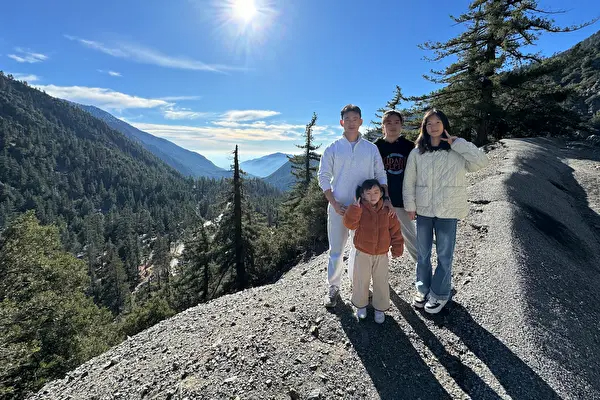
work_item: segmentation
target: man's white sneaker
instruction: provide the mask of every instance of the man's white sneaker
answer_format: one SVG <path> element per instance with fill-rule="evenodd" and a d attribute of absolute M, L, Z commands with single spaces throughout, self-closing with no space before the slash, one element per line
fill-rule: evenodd
<path fill-rule="evenodd" d="M 435 314 L 442 310 L 443 307 L 447 304 L 448 300 L 440 300 L 434 299 L 430 297 L 426 304 L 425 305 L 425 312 L 426 312 L 430 314 Z"/>
<path fill-rule="evenodd" d="M 330 285 L 332 286 L 329 286 L 328 292 L 324 299 L 324 306 L 328 308 L 332 308 L 336 306 L 337 302 L 337 298 L 339 294 L 339 287 L 334 285 Z"/>
<path fill-rule="evenodd" d="M 412 303 L 415 308 L 423 308 L 427 302 L 427 296 L 417 291 L 413 298 L 413 302 Z"/>
<path fill-rule="evenodd" d="M 366 307 L 362 307 L 364 308 L 358 308 L 357 311 L 357 317 L 360 319 L 365 319 L 367 316 L 367 311 Z"/>
<path fill-rule="evenodd" d="M 381 311 L 375 310 L 374 319 L 376 323 L 381 324 L 384 322 L 385 318 L 385 313 Z"/>

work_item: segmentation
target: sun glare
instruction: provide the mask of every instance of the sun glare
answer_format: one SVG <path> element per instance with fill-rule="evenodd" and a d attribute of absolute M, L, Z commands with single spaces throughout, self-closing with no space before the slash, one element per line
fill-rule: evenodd
<path fill-rule="evenodd" d="M 215 36 L 223 36 L 223 43 L 233 51 L 237 53 L 247 55 L 251 53 L 258 54 L 255 52 L 269 40 L 274 40 L 273 31 L 282 32 L 278 24 L 278 18 L 280 11 L 275 9 L 273 5 L 274 0 L 212 0 L 215 20 L 211 21 L 215 26 Z M 279 38 L 282 35 L 276 35 L 275 38 Z"/>
<path fill-rule="evenodd" d="M 253 20 L 257 13 L 257 9 L 254 0 L 234 0 L 232 4 L 232 9 L 233 17 L 238 20 L 241 20 L 247 23 Z"/>

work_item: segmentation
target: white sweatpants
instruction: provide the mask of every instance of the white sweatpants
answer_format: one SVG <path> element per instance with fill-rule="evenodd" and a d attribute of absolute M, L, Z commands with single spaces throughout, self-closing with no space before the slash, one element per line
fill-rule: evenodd
<path fill-rule="evenodd" d="M 341 287 L 341 279 L 343 270 L 342 255 L 350 233 L 350 253 L 348 259 L 348 272 L 351 283 L 352 281 L 355 255 L 356 253 L 353 242 L 354 232 L 345 227 L 343 223 L 343 217 L 335 212 L 335 209 L 329 204 L 327 209 L 328 213 L 328 222 L 327 227 L 328 231 L 329 253 L 327 281 L 329 286 L 333 286 Z"/>

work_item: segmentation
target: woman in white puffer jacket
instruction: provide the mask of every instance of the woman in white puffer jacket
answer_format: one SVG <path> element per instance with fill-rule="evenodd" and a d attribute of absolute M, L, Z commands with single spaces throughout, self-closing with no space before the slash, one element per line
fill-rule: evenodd
<path fill-rule="evenodd" d="M 413 305 L 432 314 L 439 312 L 450 299 L 451 288 L 452 263 L 456 237 L 457 220 L 468 215 L 468 207 L 465 176 L 466 172 L 474 172 L 488 165 L 489 160 L 483 151 L 464 139 L 449 135 L 450 126 L 448 119 L 444 113 L 433 108 L 425 114 L 416 143 L 416 148 L 409 154 L 403 184 L 403 200 L 405 209 L 411 218 L 417 220 L 417 237 L 418 257 L 416 271 L 416 281 L 417 291 L 413 299 Z M 436 239 L 437 267 L 432 275 L 431 256 L 434 230 Z"/>

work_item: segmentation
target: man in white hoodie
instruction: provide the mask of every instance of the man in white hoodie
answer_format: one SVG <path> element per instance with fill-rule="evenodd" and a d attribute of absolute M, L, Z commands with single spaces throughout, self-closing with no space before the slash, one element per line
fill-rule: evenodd
<path fill-rule="evenodd" d="M 343 216 L 347 208 L 354 200 L 356 188 L 367 179 L 377 179 L 382 185 L 385 191 L 384 202 L 391 214 L 396 213 L 388 197 L 386 173 L 377 147 L 360 136 L 359 129 L 363 122 L 360 107 L 348 103 L 341 111 L 341 117 L 340 124 L 344 130 L 343 136 L 326 147 L 321 158 L 318 174 L 319 184 L 328 201 L 328 226 L 329 256 L 327 280 L 329 287 L 324 302 L 325 307 L 335 307 L 341 283 L 342 269 L 342 253 L 348 238 L 348 230 L 343 223 Z M 348 263 L 348 273 L 352 283 L 352 279 L 355 250 L 352 242 Z"/>

